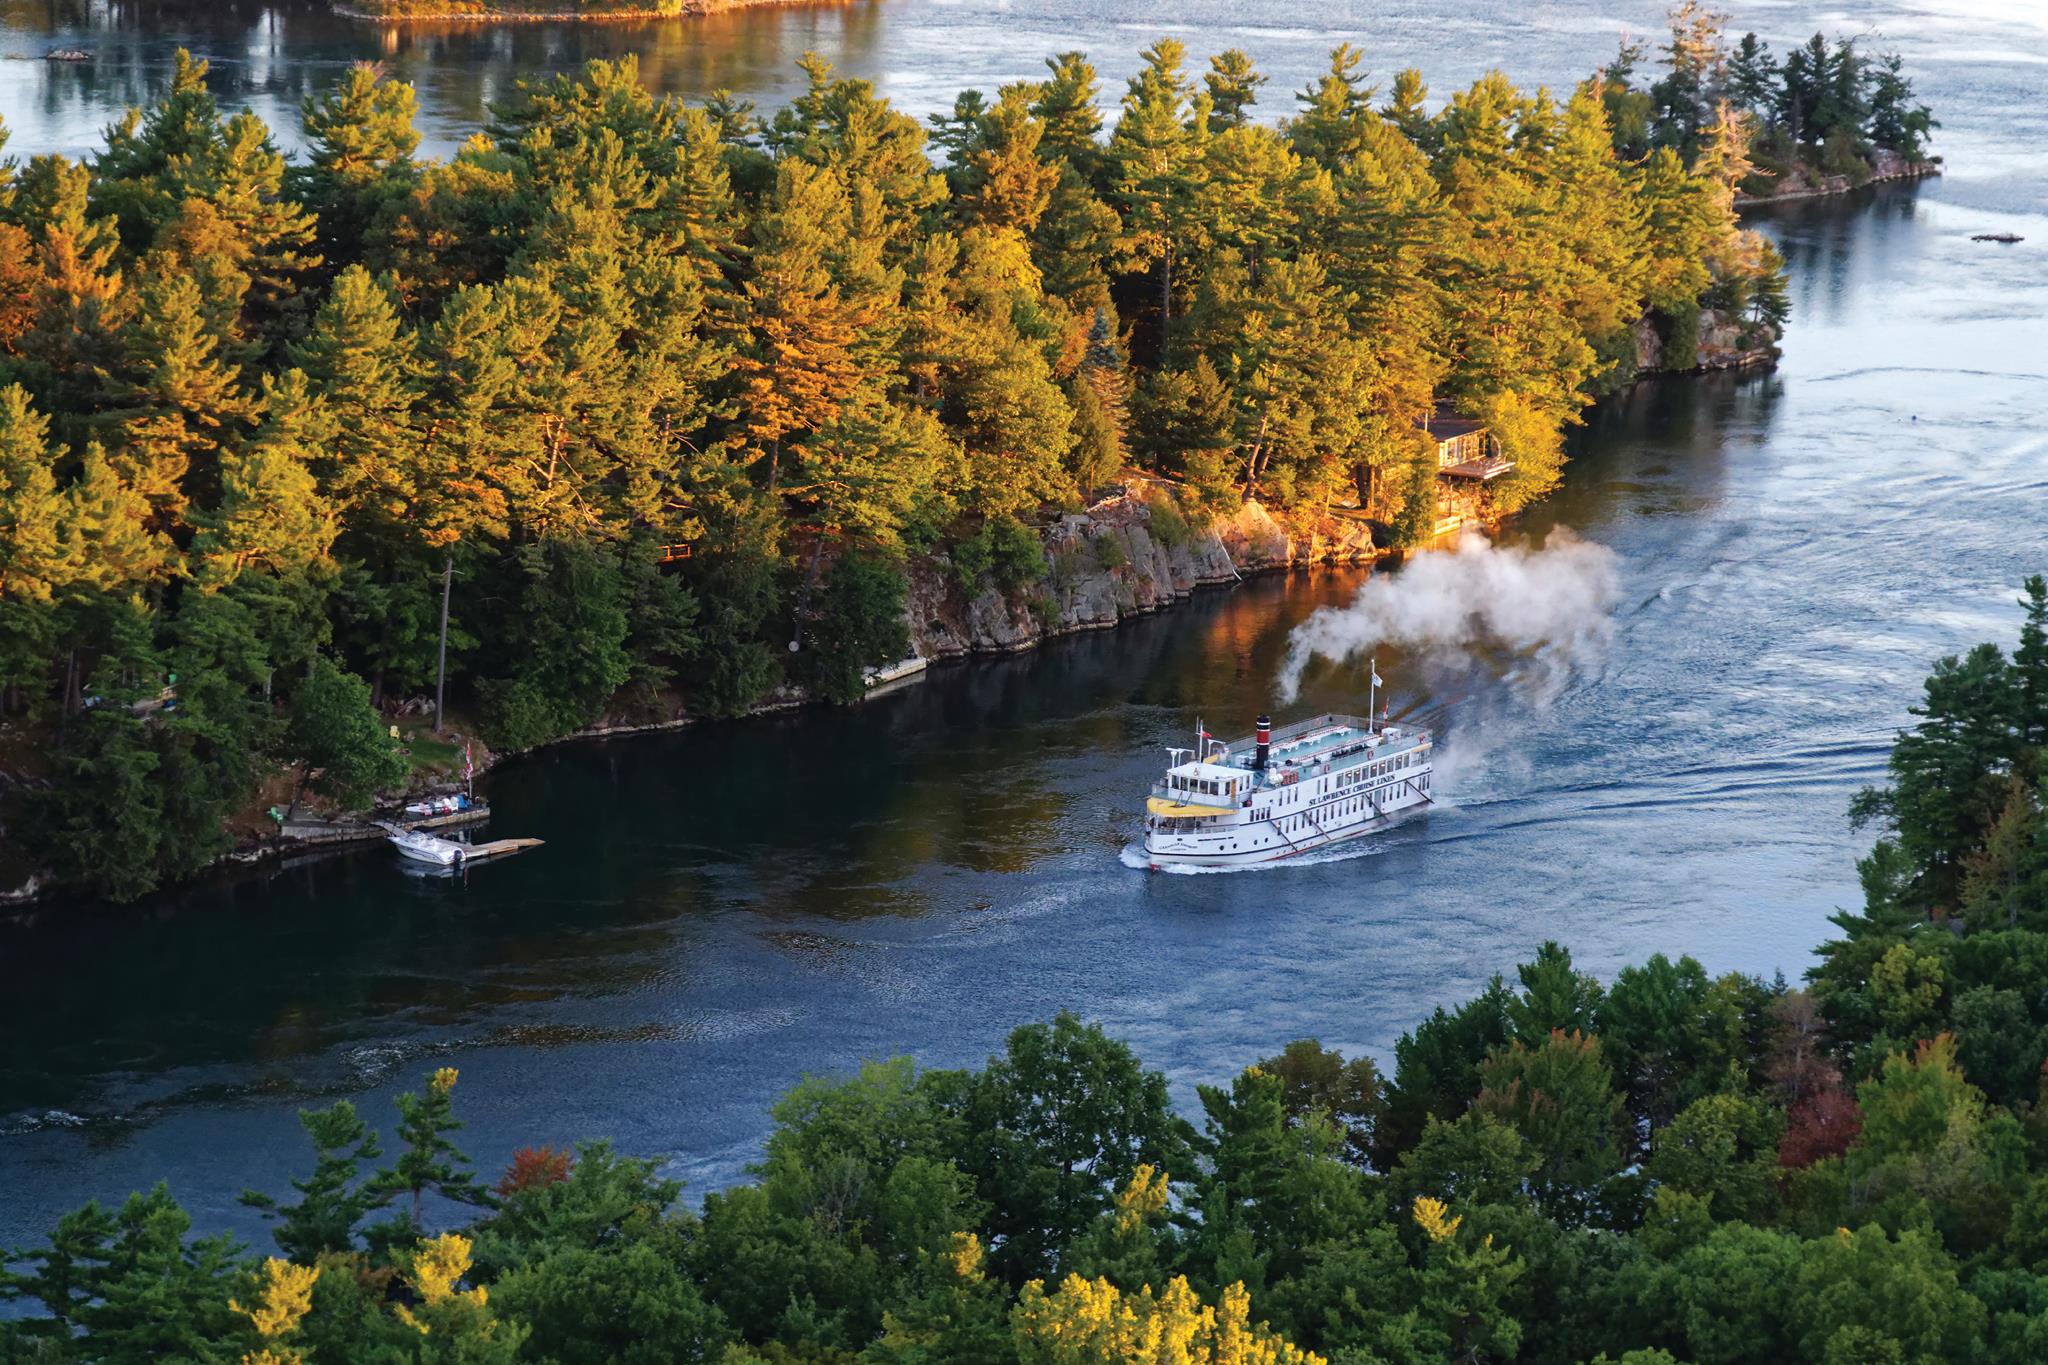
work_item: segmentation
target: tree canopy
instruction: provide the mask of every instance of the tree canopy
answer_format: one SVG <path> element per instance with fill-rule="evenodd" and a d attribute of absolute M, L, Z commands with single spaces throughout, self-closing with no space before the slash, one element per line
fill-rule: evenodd
<path fill-rule="evenodd" d="M 632 58 L 518 84 L 452 158 L 421 157 L 411 89 L 363 66 L 304 102 L 296 158 L 253 116 L 217 104 L 204 61 L 181 55 L 168 90 L 112 127 L 96 155 L 0 164 L 0 709 L 62 734 L 52 759 L 78 793 L 38 823 L 42 862 L 123 897 L 171 876 L 187 845 L 143 799 L 137 763 L 177 769 L 188 753 L 220 781 L 188 784 L 182 814 L 205 849 L 293 729 L 260 717 L 331 681 L 316 659 L 366 681 L 372 707 L 431 692 L 507 748 L 536 744 L 615 713 L 742 712 L 784 680 L 839 699 L 859 695 L 866 670 L 901 656 L 905 568 L 917 559 L 966 592 L 1042 593 L 1039 529 L 1139 472 L 1177 484 L 1178 507 L 1198 522 L 1253 496 L 1288 514 L 1353 504 L 1403 544 L 1436 525 L 1435 455 L 1417 422 L 1441 407 L 1487 420 L 1515 468 L 1489 492 L 1503 514 L 1543 496 L 1560 478 L 1563 433 L 1593 397 L 1632 376 L 1646 318 L 1685 365 L 1700 308 L 1723 307 L 1766 345 L 1784 316 L 1779 262 L 1734 220 L 1721 132 L 1629 151 L 1607 71 L 1562 99 L 1488 75 L 1429 115 L 1420 76 L 1399 72 L 1381 97 L 1350 47 L 1280 109 L 1249 56 L 1230 50 L 1199 64 L 1163 38 L 1122 92 L 1106 91 L 1082 53 L 1050 58 L 1044 78 L 963 95 L 927 128 L 811 56 L 800 95 L 769 118 L 726 98 L 695 107 L 649 93 Z M 183 694 L 174 722 L 83 723 L 92 697 L 157 692 L 175 671 Z M 1716 57 L 1682 59 L 1688 110 L 1720 79 Z"/>

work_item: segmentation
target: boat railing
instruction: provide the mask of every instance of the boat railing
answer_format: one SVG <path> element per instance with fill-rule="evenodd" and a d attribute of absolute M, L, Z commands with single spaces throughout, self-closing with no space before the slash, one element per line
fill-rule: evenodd
<path fill-rule="evenodd" d="M 1331 728 L 1346 727 L 1366 732 L 1371 732 L 1371 723 L 1368 719 L 1352 715 L 1329 713 L 1280 727 L 1271 732 L 1270 743 L 1275 748 L 1318 731 Z"/>

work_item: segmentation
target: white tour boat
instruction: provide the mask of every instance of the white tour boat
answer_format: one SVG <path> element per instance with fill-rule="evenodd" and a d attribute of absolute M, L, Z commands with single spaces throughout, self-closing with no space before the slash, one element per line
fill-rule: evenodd
<path fill-rule="evenodd" d="M 1274 730 L 1267 715 L 1258 717 L 1256 736 L 1224 744 L 1200 730 L 1199 749 L 1170 748 L 1170 766 L 1148 796 L 1144 848 L 1150 867 L 1232 867 L 1281 860 L 1333 845 L 1384 828 L 1397 813 L 1431 803 L 1431 732 L 1356 716 L 1327 714 Z"/>

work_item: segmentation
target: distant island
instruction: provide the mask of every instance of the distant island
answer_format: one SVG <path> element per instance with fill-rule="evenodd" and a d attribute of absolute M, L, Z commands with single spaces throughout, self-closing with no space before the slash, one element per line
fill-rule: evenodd
<path fill-rule="evenodd" d="M 1709 17 L 1685 6 L 1654 82 L 1624 56 L 1559 99 L 1493 73 L 1438 100 L 1412 69 L 1376 90 L 1347 45 L 1276 121 L 1259 118 L 1266 77 L 1235 49 L 1192 71 L 1177 40 L 1147 48 L 1109 127 L 1096 70 L 1080 52 L 1050 57 L 1043 78 L 962 95 L 926 125 L 808 56 L 804 91 L 770 116 L 725 96 L 693 108 L 646 90 L 631 59 L 517 85 L 452 159 L 419 158 L 412 89 L 365 65 L 305 102 L 293 161 L 255 115 L 218 107 L 203 62 L 183 54 L 162 98 L 111 127 L 97 157 L 0 163 L 0 884 L 131 899 L 267 840 L 303 801 L 341 811 L 569 735 L 860 699 L 876 681 L 947 655 L 1022 648 L 1067 630 L 1105 626 L 1251 569 L 1374 557 L 1528 508 L 1559 483 L 1568 429 L 1594 400 L 1644 375 L 1770 364 L 1790 305 L 1778 252 L 1737 220 L 1737 196 L 1769 165 L 1916 155 L 1928 120 L 1895 66 L 1818 39 L 1829 95 L 1809 100 L 1805 58 L 1748 88 Z"/>
<path fill-rule="evenodd" d="M 1708 90 L 1748 129 L 1745 169 L 1736 180 L 1739 206 L 1846 192 L 1873 182 L 1934 174 L 1940 162 L 1927 151 L 1926 140 L 1937 125 L 1929 108 L 1917 103 L 1897 53 L 1866 53 L 1853 38 L 1830 39 L 1818 32 L 1779 59 L 1753 31 L 1728 48 L 1719 29 L 1723 18 L 1688 0 L 1672 12 L 1665 74 L 1645 88 L 1632 80 L 1645 55 L 1641 46 L 1627 41 L 1602 73 L 1617 145 L 1625 156 L 1642 156 L 1670 136 L 1674 110 L 1684 110 Z"/>

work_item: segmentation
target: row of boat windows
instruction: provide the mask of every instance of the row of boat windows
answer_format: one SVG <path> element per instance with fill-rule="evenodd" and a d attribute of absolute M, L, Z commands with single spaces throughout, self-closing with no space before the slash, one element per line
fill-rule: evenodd
<path fill-rule="evenodd" d="M 1334 779 L 1339 790 L 1361 783 L 1379 779 L 1409 767 L 1420 758 L 1419 750 L 1407 753 L 1348 771 Z M 1310 791 L 1305 783 L 1284 790 L 1275 800 L 1275 806 L 1297 806 Z"/>
<path fill-rule="evenodd" d="M 1328 832 L 1328 822 L 1348 819 L 1367 813 L 1371 803 L 1370 795 L 1362 794 L 1350 800 L 1320 807 L 1313 816 L 1307 813 L 1275 818 L 1272 823 L 1275 830 L 1283 834 L 1303 832 Z M 1202 818 L 1165 818 L 1158 821 L 1158 828 L 1164 832 L 1177 832 L 1209 829 L 1213 827 L 1209 820 Z M 1425 773 L 1413 779 L 1417 791 L 1426 793 L 1430 784 L 1430 775 Z M 1233 842 L 1226 851 L 1236 851 L 1239 845 Z"/>
<path fill-rule="evenodd" d="M 1202 779 L 1173 776 L 1169 775 L 1169 786 L 1178 791 L 1211 795 L 1233 796 L 1237 794 L 1238 782 L 1234 779 L 1225 782 L 1213 779 Z"/>
<path fill-rule="evenodd" d="M 1340 786 L 1347 786 L 1390 774 L 1409 767 L 1412 760 L 1420 756 L 1415 752 L 1410 752 L 1358 768 L 1342 775 L 1340 779 Z"/>
<path fill-rule="evenodd" d="M 1386 797 L 1386 791 L 1366 795 L 1351 800 L 1318 807 L 1315 815 L 1307 814 L 1280 818 L 1275 821 L 1276 828 L 1284 832 L 1314 830 L 1319 822 L 1356 816 L 1365 812 L 1373 799 Z M 1415 779 L 1416 790 L 1427 792 L 1429 775 L 1424 774 Z"/>

